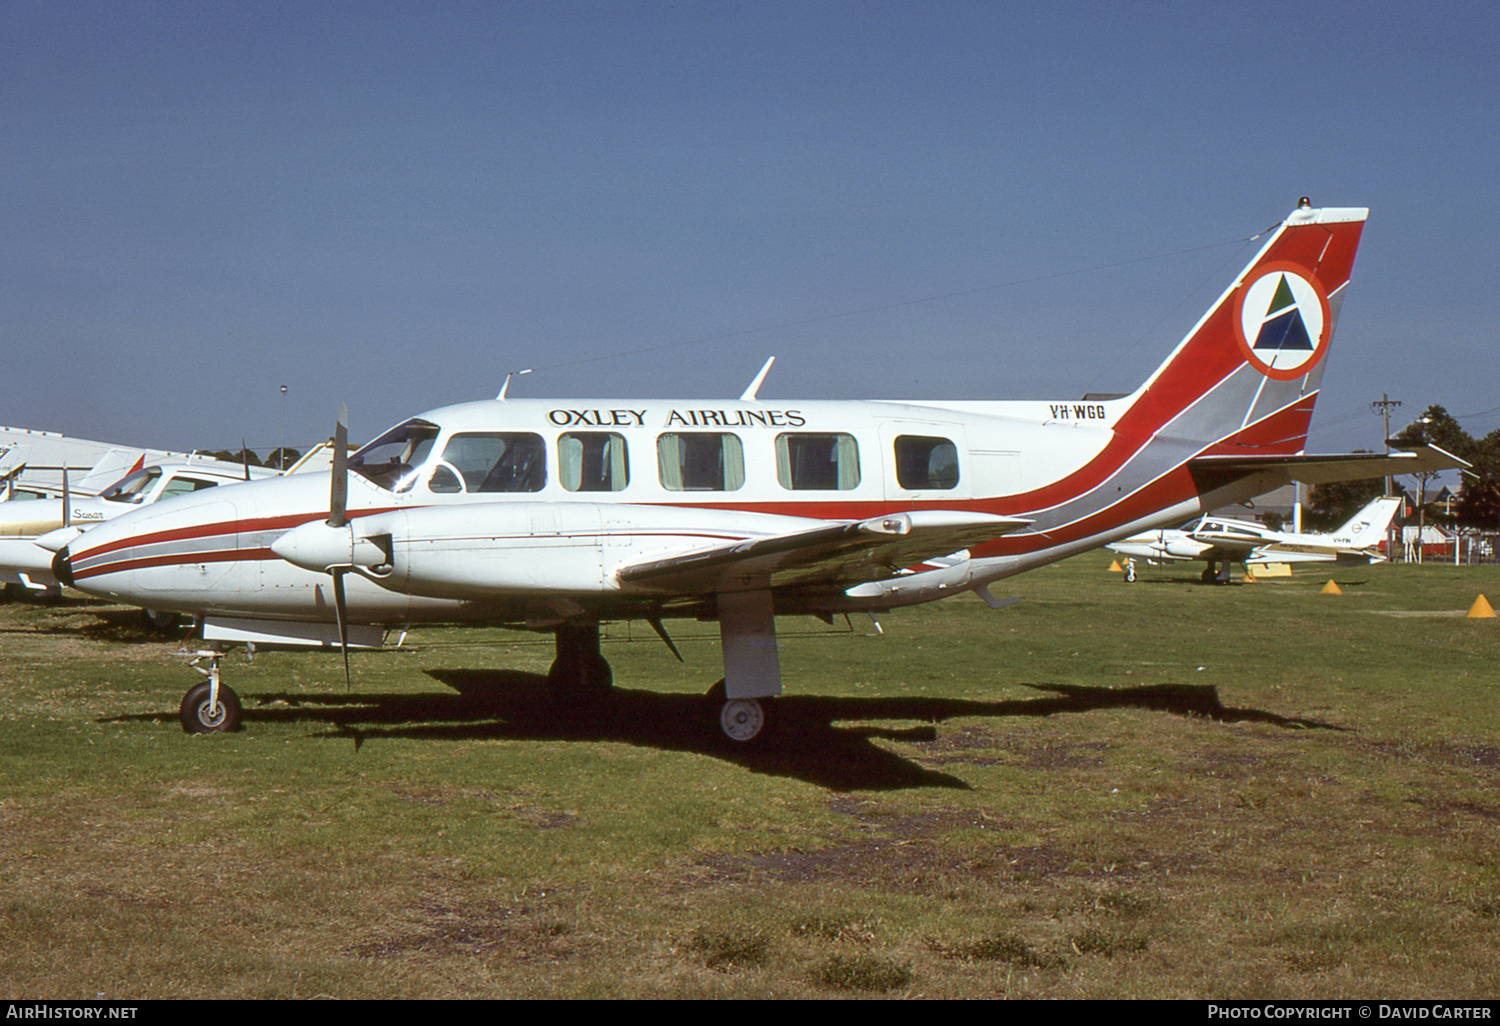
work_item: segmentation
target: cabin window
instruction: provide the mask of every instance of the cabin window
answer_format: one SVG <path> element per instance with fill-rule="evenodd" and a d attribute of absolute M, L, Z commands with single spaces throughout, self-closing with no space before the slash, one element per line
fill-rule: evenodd
<path fill-rule="evenodd" d="M 657 440 L 660 482 L 669 491 L 735 491 L 744 484 L 744 468 L 742 444 L 737 436 L 725 433 L 667 433 L 659 436 Z"/>
<path fill-rule="evenodd" d="M 776 436 L 777 475 L 782 487 L 791 490 L 853 490 L 861 481 L 858 457 L 858 447 L 854 436 L 846 434 L 784 433 Z"/>
<path fill-rule="evenodd" d="M 182 477 L 174 477 L 167 482 L 162 491 L 159 500 L 189 493 L 218 485 L 217 481 L 197 479 Z"/>
<path fill-rule="evenodd" d="M 564 489 L 573 492 L 610 492 L 623 490 L 628 483 L 628 465 L 626 440 L 622 435 L 610 432 L 571 432 L 560 436 L 558 444 L 559 476 Z"/>
<path fill-rule="evenodd" d="M 435 492 L 506 493 L 539 492 L 545 484 L 544 445 L 541 436 L 530 433 L 465 433 L 452 436 L 444 447 L 440 460 L 429 480 L 429 489 Z"/>
<path fill-rule="evenodd" d="M 910 491 L 935 490 L 948 490 L 956 487 L 960 478 L 956 446 L 951 440 L 941 437 L 901 435 L 895 438 L 894 447 L 897 480 L 901 488 Z"/>

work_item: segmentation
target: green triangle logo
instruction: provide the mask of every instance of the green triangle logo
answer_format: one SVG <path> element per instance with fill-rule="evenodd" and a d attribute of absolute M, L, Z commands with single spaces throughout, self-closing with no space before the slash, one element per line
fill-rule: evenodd
<path fill-rule="evenodd" d="M 1266 313 L 1267 317 L 1296 304 L 1296 300 L 1291 291 L 1285 274 L 1282 273 L 1275 293 Z"/>

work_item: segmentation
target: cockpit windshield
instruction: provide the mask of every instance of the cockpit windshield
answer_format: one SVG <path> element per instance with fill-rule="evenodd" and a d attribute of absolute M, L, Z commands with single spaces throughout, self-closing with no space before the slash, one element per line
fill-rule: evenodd
<path fill-rule="evenodd" d="M 360 474 L 375 484 L 390 491 L 406 491 L 416 481 L 413 471 L 425 461 L 439 433 L 439 426 L 418 418 L 414 418 L 394 428 L 364 446 L 349 458 L 349 469 Z"/>
<path fill-rule="evenodd" d="M 153 466 L 133 472 L 100 493 L 100 499 L 131 504 L 139 504 L 154 482 L 162 473 L 161 468 Z"/>

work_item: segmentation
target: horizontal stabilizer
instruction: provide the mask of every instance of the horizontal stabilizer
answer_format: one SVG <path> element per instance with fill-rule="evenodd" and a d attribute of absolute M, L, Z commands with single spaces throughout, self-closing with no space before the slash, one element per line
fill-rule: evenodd
<path fill-rule="evenodd" d="M 857 583 L 888 578 L 908 567 L 986 542 L 1028 525 L 1030 521 L 979 513 L 928 510 L 899 513 L 852 523 L 833 523 L 803 531 L 730 543 L 620 568 L 616 574 L 621 583 L 671 591 L 728 591 L 782 587 L 810 582 L 841 588 Z"/>
<path fill-rule="evenodd" d="M 1375 453 L 1273 455 L 1241 456 L 1200 456 L 1189 461 L 1189 467 L 1193 472 L 1238 477 L 1259 473 L 1275 473 L 1285 478 L 1284 483 L 1296 481 L 1308 484 L 1324 484 L 1405 474 L 1428 473 L 1469 467 L 1467 462 L 1435 446 L 1428 445 L 1386 455 Z M 1268 491 L 1277 486 L 1273 485 L 1262 490 Z"/>

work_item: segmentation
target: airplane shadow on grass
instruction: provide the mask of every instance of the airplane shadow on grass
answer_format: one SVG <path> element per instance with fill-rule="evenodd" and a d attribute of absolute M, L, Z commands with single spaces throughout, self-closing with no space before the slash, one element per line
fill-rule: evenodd
<path fill-rule="evenodd" d="M 349 737 L 357 749 L 367 741 L 388 738 L 435 740 L 538 740 L 572 742 L 613 742 L 710 755 L 759 773 L 788 777 L 835 790 L 891 790 L 922 787 L 969 789 L 970 785 L 958 777 L 936 771 L 874 743 L 881 739 L 920 744 L 939 740 L 935 724 L 953 718 L 1041 717 L 1109 709 L 1147 709 L 1180 716 L 1201 716 L 1223 722 L 1256 722 L 1284 728 L 1345 729 L 1317 721 L 1283 717 L 1265 711 L 1224 707 L 1212 685 L 1164 685 L 1112 689 L 1050 684 L 1025 684 L 1049 696 L 1021 700 L 985 701 L 925 698 L 873 698 L 785 696 L 768 703 L 768 733 L 754 745 L 740 745 L 724 737 L 717 724 L 718 703 L 699 696 L 616 688 L 605 691 L 566 692 L 548 686 L 542 675 L 496 670 L 429 670 L 428 674 L 457 694 L 394 695 L 365 693 L 313 695 L 271 694 L 244 696 L 244 722 L 323 722 L 331 727 L 326 737 Z M 900 728 L 870 722 L 914 720 L 918 725 Z"/>

